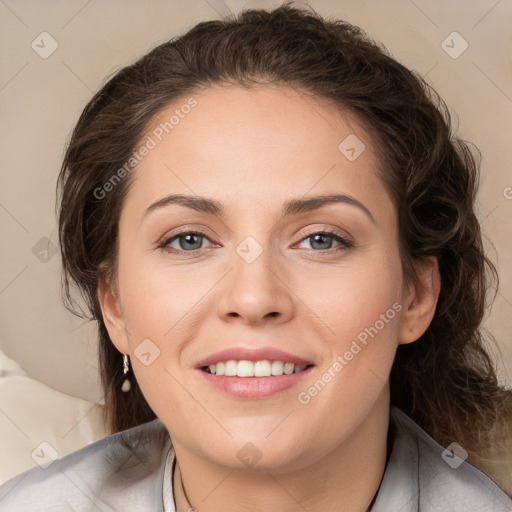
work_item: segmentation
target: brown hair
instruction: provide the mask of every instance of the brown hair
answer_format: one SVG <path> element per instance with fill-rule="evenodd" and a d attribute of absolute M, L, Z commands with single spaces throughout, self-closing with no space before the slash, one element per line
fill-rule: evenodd
<path fill-rule="evenodd" d="M 119 216 L 131 178 L 127 175 L 106 195 L 97 192 L 130 158 L 155 116 L 172 102 L 215 84 L 230 84 L 248 87 L 259 84 L 284 84 L 351 112 L 371 136 L 381 163 L 381 177 L 399 213 L 399 244 L 405 279 L 415 280 L 413 260 L 429 255 L 437 256 L 442 284 L 436 312 L 428 330 L 415 343 L 399 346 L 390 377 L 392 403 L 402 409 L 444 446 L 455 440 L 471 453 L 483 450 L 484 436 L 498 426 L 498 410 L 511 394 L 498 385 L 495 369 L 486 349 L 481 327 L 489 276 L 498 284 L 496 269 L 484 253 L 480 226 L 473 209 L 479 178 L 478 165 L 467 143 L 453 136 L 449 113 L 442 99 L 418 74 L 405 68 L 358 28 L 341 20 L 323 20 L 318 14 L 295 8 L 287 3 L 272 11 L 246 10 L 235 18 L 198 23 L 187 33 L 158 46 L 135 63 L 118 71 L 87 104 L 72 134 L 59 177 L 61 197 L 59 224 L 63 263 L 63 282 L 66 305 L 81 315 L 70 293 L 70 283 L 76 282 L 99 329 L 101 373 L 105 394 L 107 419 L 113 432 L 151 420 L 155 417 L 132 376 L 132 392 L 121 393 L 122 371 L 121 356 L 110 340 L 102 318 L 96 290 L 101 276 L 115 278 Z"/>

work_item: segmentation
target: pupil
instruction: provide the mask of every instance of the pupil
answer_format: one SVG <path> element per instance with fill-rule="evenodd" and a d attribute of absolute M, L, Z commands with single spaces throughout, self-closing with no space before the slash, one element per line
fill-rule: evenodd
<path fill-rule="evenodd" d="M 199 247 L 192 247 L 192 249 L 200 248 L 201 243 L 200 239 L 200 235 L 196 234 L 190 234 L 186 235 L 180 239 L 180 245 L 182 249 L 190 249 L 190 246 L 186 247 L 181 241 L 181 240 L 185 239 L 185 244 L 190 244 L 198 246 Z M 194 237 L 200 241 L 198 242 L 196 241 L 195 245 L 193 241 Z"/>
<path fill-rule="evenodd" d="M 313 248 L 315 248 L 314 245 L 319 239 L 320 241 L 320 245 L 322 245 L 322 243 L 326 244 L 325 240 L 330 238 L 325 235 L 319 234 L 313 236 L 313 240 L 312 244 Z M 332 242 L 332 238 L 328 243 L 327 241 L 328 247 L 319 247 L 325 249 L 329 249 Z M 323 239 L 323 243 L 322 241 Z"/>

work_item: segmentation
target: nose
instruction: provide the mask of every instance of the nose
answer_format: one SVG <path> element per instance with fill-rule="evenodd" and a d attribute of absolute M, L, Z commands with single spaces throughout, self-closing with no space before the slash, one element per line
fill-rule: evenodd
<path fill-rule="evenodd" d="M 232 258 L 231 270 L 222 282 L 217 308 L 221 320 L 230 322 L 237 321 L 246 324 L 257 325 L 265 322 L 280 323 L 288 321 L 294 316 L 294 297 L 288 281 L 287 276 L 279 262 L 269 249 L 264 249 L 260 255 L 252 262 L 235 251 Z"/>

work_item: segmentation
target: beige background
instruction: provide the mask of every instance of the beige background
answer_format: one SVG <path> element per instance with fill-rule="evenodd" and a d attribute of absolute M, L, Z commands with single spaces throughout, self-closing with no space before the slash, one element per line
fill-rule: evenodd
<path fill-rule="evenodd" d="M 0 348 L 22 365 L 30 376 L 56 389 L 74 396 L 98 401 L 101 395 L 97 377 L 95 328 L 68 313 L 60 303 L 60 257 L 51 250 L 57 243 L 54 207 L 56 180 L 65 142 L 86 102 L 112 72 L 136 59 L 157 44 L 183 32 L 199 21 L 238 11 L 245 7 L 276 7 L 279 1 L 204 0 L 174 1 L 0 0 L 0 106 L 2 118 L 0 190 Z M 512 387 L 512 345 L 511 330 L 512 304 L 512 145 L 510 139 L 512 132 L 512 6 L 511 0 L 433 1 L 414 0 L 370 1 L 311 0 L 308 4 L 323 15 L 335 15 L 360 26 L 386 45 L 397 59 L 424 75 L 447 102 L 458 123 L 457 130 L 461 136 L 474 142 L 483 154 L 481 187 L 478 199 L 478 211 L 490 256 L 497 265 L 500 275 L 500 289 L 486 323 L 501 347 L 502 356 L 495 352 L 502 382 Z M 44 30 L 58 42 L 58 49 L 46 59 L 41 58 L 30 45 Z M 470 46 L 455 60 L 442 48 L 442 42 L 456 30 Z M 50 240 L 50 249 L 46 262 L 41 260 L 41 250 Z M 462 40 L 454 39 L 454 51 L 461 48 Z"/>

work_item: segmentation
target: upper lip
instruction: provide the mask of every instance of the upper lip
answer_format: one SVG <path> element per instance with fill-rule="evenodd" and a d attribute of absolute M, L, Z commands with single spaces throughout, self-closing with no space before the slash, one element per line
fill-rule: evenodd
<path fill-rule="evenodd" d="M 246 360 L 254 362 L 264 360 L 278 360 L 286 363 L 290 362 L 296 365 L 310 365 L 314 363 L 295 355 L 273 347 L 265 347 L 256 349 L 252 348 L 238 347 L 232 347 L 212 354 L 198 362 L 196 367 L 200 368 L 221 362 L 231 360 Z"/>

